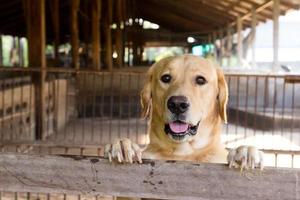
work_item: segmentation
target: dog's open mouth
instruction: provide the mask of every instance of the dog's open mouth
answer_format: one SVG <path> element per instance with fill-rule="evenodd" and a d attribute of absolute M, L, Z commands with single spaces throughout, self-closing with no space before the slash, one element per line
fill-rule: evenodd
<path fill-rule="evenodd" d="M 198 124 L 193 126 L 193 125 L 180 121 L 174 121 L 167 124 L 165 124 L 165 133 L 170 135 L 173 139 L 178 140 L 182 140 L 185 136 L 190 135 L 192 136 L 196 134 L 198 129 L 199 123 L 196 123 Z"/>

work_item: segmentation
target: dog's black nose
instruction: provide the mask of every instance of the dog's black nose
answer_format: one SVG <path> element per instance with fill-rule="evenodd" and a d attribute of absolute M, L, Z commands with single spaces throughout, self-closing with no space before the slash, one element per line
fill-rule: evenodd
<path fill-rule="evenodd" d="M 175 114 L 179 114 L 183 113 L 187 111 L 189 107 L 189 104 L 187 98 L 184 96 L 172 96 L 168 99 L 167 104 L 167 106 L 170 111 Z"/>

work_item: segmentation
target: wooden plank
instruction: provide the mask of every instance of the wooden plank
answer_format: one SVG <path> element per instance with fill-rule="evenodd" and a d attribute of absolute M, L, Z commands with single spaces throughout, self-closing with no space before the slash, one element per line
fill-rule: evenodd
<path fill-rule="evenodd" d="M 35 106 L 36 128 L 36 139 L 42 139 L 45 128 L 45 110 L 46 112 L 45 105 L 45 85 L 46 71 L 43 69 L 46 69 L 46 63 L 45 46 L 46 42 L 45 25 L 45 0 L 26 0 L 24 7 L 26 8 L 27 26 L 27 30 L 29 57 L 29 67 L 36 67 L 41 69 L 39 75 L 34 76 L 35 94 Z"/>
<path fill-rule="evenodd" d="M 273 5 L 273 66 L 272 70 L 275 72 L 276 71 L 278 71 L 279 65 L 278 57 L 279 41 L 279 24 L 280 6 L 280 0 L 273 0 L 274 4 Z"/>
<path fill-rule="evenodd" d="M 71 31 L 70 29 L 71 34 L 71 38 L 72 56 L 72 63 L 74 69 L 79 70 L 79 53 L 78 55 L 79 42 L 78 23 L 78 11 L 80 3 L 80 0 L 72 0 L 71 3 L 71 8 L 70 13 L 71 11 L 70 23 Z"/>
<path fill-rule="evenodd" d="M 259 199 L 270 199 L 274 200 L 291 199 L 299 199 L 300 195 L 300 189 L 298 183 L 300 171 L 293 169 L 281 169 L 267 168 L 261 174 L 259 171 L 247 172 L 243 175 L 237 170 L 230 170 L 227 166 L 220 164 L 210 164 L 186 162 L 144 160 L 144 164 L 110 164 L 107 160 L 96 157 L 64 156 L 55 156 L 27 155 L 7 153 L 0 153 L 0 191 L 49 193 L 81 194 L 122 196 L 167 199 L 229 199 L 233 200 L 242 199 L 254 200 Z"/>
<path fill-rule="evenodd" d="M 284 77 L 285 83 L 294 83 L 292 84 L 300 83 L 300 76 L 294 75 L 288 75 Z"/>
<path fill-rule="evenodd" d="M 238 37 L 237 45 L 237 49 L 238 63 L 238 67 L 241 67 L 242 63 L 243 55 L 243 36 L 242 32 L 243 28 L 243 22 L 241 17 L 238 17 L 237 20 L 237 39 Z"/>
<path fill-rule="evenodd" d="M 100 29 L 100 19 L 101 13 L 100 15 L 101 9 L 101 1 L 99 0 L 94 0 L 92 1 L 93 5 L 91 8 L 92 10 L 92 63 L 93 69 L 98 70 L 100 70 Z"/>

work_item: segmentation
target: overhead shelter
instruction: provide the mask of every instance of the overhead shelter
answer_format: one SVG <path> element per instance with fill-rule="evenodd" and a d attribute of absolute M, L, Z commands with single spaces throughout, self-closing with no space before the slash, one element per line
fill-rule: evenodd
<path fill-rule="evenodd" d="M 240 63 L 243 56 L 243 41 L 242 30 L 248 27 L 254 29 L 258 22 L 265 22 L 269 19 L 274 20 L 274 61 L 278 63 L 278 15 L 284 15 L 289 9 L 299 9 L 300 0 L 190 0 L 186 1 L 178 0 L 91 0 L 41 0 L 43 14 L 41 19 L 45 25 L 45 44 L 54 44 L 55 56 L 55 61 L 46 65 L 59 66 L 58 57 L 58 45 L 65 43 L 70 43 L 72 47 L 72 66 L 77 69 L 84 65 L 94 70 L 107 69 L 124 66 L 125 49 L 128 55 L 133 57 L 133 65 L 140 65 L 144 46 L 165 46 L 172 45 L 188 47 L 192 46 L 187 42 L 187 37 L 193 37 L 196 43 L 213 43 L 220 38 L 218 58 L 220 62 L 222 56 L 229 56 L 233 46 L 228 41 L 232 39 L 232 34 L 238 32 L 237 56 Z M 27 6 L 36 4 L 39 0 L 12 0 L 0 2 L 0 33 L 21 37 L 27 37 L 31 44 L 30 35 L 32 27 L 38 18 L 30 18 L 33 6 Z M 143 29 L 144 20 L 160 25 L 158 29 Z M 255 41 L 254 33 L 250 38 Z M 29 43 L 29 55 L 31 50 Z"/>

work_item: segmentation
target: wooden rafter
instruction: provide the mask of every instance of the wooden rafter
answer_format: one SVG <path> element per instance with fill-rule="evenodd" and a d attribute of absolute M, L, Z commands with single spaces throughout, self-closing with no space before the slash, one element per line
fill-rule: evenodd
<path fill-rule="evenodd" d="M 262 11 L 267 8 L 273 4 L 273 1 L 271 0 L 269 1 L 268 1 L 255 9 L 255 12 L 258 13 Z M 250 12 L 242 16 L 241 15 L 241 20 L 244 20 L 250 18 L 252 14 L 251 10 Z M 234 26 L 236 24 L 236 20 L 235 22 L 233 22 L 229 25 Z"/>
<path fill-rule="evenodd" d="M 230 20 L 232 20 L 236 17 L 234 16 L 225 14 L 224 12 L 220 12 L 212 6 L 210 4 L 206 4 L 203 2 L 198 2 L 194 0 L 190 0 L 192 1 L 186 1 L 184 5 L 186 5 L 190 7 L 190 10 L 197 10 L 199 12 L 203 12 L 210 16 L 211 15 L 215 15 L 215 17 L 220 19 L 220 17 L 223 18 Z M 192 8 L 194 9 L 191 9 Z"/>
<path fill-rule="evenodd" d="M 151 1 L 156 3 L 157 5 L 162 7 L 163 9 L 167 9 L 174 13 L 176 13 L 181 16 L 202 24 L 206 25 L 204 24 L 211 25 L 211 23 L 215 23 L 216 25 L 220 25 L 226 23 L 230 20 L 223 15 L 221 14 L 212 13 L 204 9 L 206 8 L 201 5 L 202 4 L 196 5 L 195 9 L 191 9 L 190 10 L 191 6 L 187 1 L 186 4 L 181 4 L 175 1 L 165 1 L 151 0 Z"/>
<path fill-rule="evenodd" d="M 273 20 L 272 4 L 272 0 L 185 0 L 133 0 L 129 1 L 121 0 L 126 7 L 127 16 L 126 19 L 131 18 L 141 17 L 158 24 L 163 28 L 187 34 L 193 33 L 197 34 L 215 30 L 230 24 L 235 25 L 237 16 L 241 16 L 243 20 L 243 27 L 251 27 L 251 8 L 256 9 L 257 22 L 264 22 L 269 19 Z M 26 31 L 22 26 L 25 22 L 21 4 L 25 0 L 11 0 L 9 1 L 3 1 L 0 5 L 0 31 L 4 34 L 10 34 L 18 36 L 24 36 Z M 62 12 L 70 9 L 72 2 L 77 0 L 70 1 L 59 1 L 60 17 L 59 31 L 61 40 L 66 40 L 71 34 L 69 28 L 70 12 Z M 81 39 L 86 38 L 90 41 L 90 37 L 83 37 L 91 35 L 90 27 L 86 24 L 90 24 L 91 16 L 82 16 L 84 10 L 82 7 L 78 17 L 79 21 L 78 26 L 79 30 L 89 30 L 80 32 L 77 37 Z M 279 9 L 280 15 L 284 15 L 289 9 L 300 9 L 300 0 L 281 0 Z M 53 43 L 55 30 L 51 23 L 51 20 L 47 20 L 47 42 Z M 46 10 L 47 19 L 51 19 L 51 10 Z M 101 2 L 106 4 L 106 0 Z M 107 2 L 116 2 L 110 0 Z M 87 1 L 83 1 L 82 5 Z"/>
<path fill-rule="evenodd" d="M 194 15 L 196 13 L 192 13 L 192 15 L 194 16 L 192 17 L 190 16 L 186 16 L 191 13 L 185 13 L 179 10 L 179 7 L 176 7 L 176 4 L 172 3 L 172 1 L 165 1 L 168 3 L 163 3 L 163 1 L 151 0 L 144 0 L 143 3 L 145 9 L 149 8 L 151 11 L 151 8 L 155 10 L 157 10 L 155 8 L 161 7 L 164 11 L 166 13 L 162 13 L 167 17 L 174 18 L 174 20 L 179 20 L 184 23 L 190 24 L 192 26 L 196 27 L 203 28 L 207 27 L 208 28 L 212 27 L 212 24 L 204 20 L 197 20 L 193 18 L 198 16 Z"/>
<path fill-rule="evenodd" d="M 168 10 L 166 10 L 163 12 L 157 12 L 157 7 L 155 4 L 149 3 L 151 1 L 143 1 L 143 4 L 140 5 L 140 9 L 141 11 L 139 14 L 147 19 L 149 15 L 150 16 L 161 22 L 168 22 L 172 21 L 177 23 L 174 23 L 179 25 L 169 25 L 172 26 L 177 27 L 176 30 L 180 29 L 186 31 L 190 29 L 194 31 L 195 31 L 207 28 L 208 29 L 213 27 L 206 24 L 201 24 L 185 18 L 179 15 Z"/>

